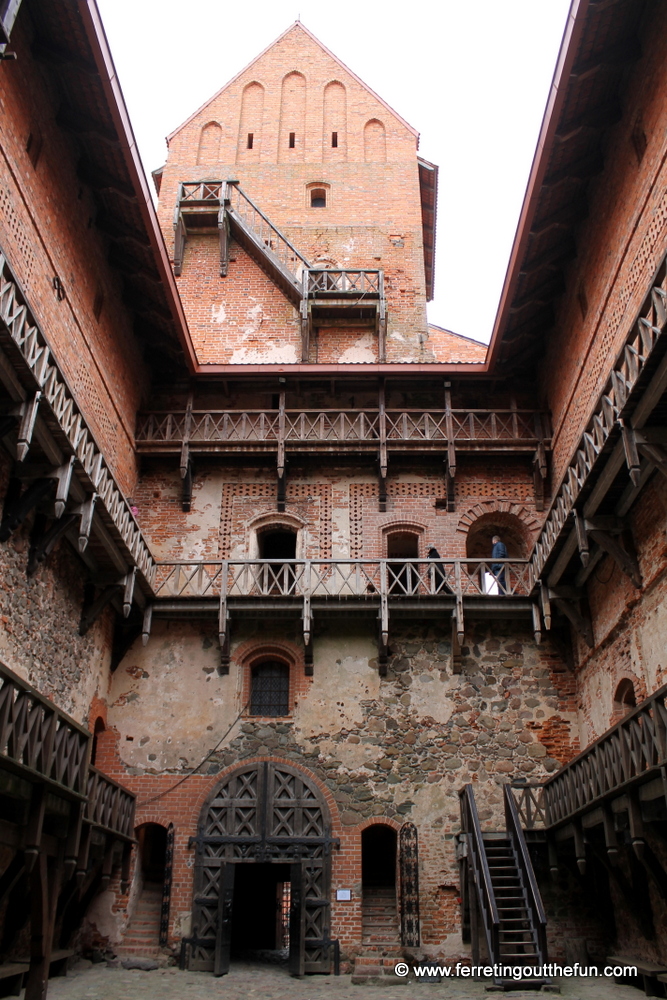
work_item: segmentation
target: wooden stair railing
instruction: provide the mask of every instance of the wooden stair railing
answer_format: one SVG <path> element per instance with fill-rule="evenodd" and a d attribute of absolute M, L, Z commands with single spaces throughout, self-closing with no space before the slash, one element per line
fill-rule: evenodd
<path fill-rule="evenodd" d="M 540 966 L 546 965 L 548 958 L 546 928 L 547 920 L 539 889 L 522 828 L 519 814 L 510 784 L 504 784 L 503 789 L 506 826 L 508 836 L 521 877 L 531 916 L 532 927 L 535 933 Z"/>
<path fill-rule="evenodd" d="M 517 978 L 516 969 L 530 967 L 533 972 L 524 978 L 534 989 L 550 982 L 543 969 L 547 961 L 546 919 L 530 858 L 510 788 L 504 786 L 506 829 L 504 833 L 482 833 L 471 784 L 467 784 L 460 792 L 462 833 L 465 837 L 465 849 L 461 869 L 462 896 L 469 914 L 469 923 L 464 919 L 464 928 L 469 929 L 473 953 L 473 966 L 488 965 L 493 966 L 493 979 L 497 985 L 515 988 L 525 981 Z M 489 961 L 480 961 L 480 929 L 484 933 Z"/>

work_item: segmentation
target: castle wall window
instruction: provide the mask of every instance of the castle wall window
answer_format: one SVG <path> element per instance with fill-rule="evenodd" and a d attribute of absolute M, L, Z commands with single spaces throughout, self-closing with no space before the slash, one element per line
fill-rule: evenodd
<path fill-rule="evenodd" d="M 296 144 L 295 141 L 295 133 L 290 131 L 289 136 L 289 147 L 290 149 L 294 149 Z"/>
<path fill-rule="evenodd" d="M 249 149 L 253 149 L 254 135 L 251 131 L 247 136 L 247 148 Z"/>
<path fill-rule="evenodd" d="M 310 192 L 310 205 L 314 208 L 325 208 L 327 203 L 326 198 L 326 190 L 323 188 L 313 188 Z"/>
<path fill-rule="evenodd" d="M 250 716 L 276 717 L 289 715 L 289 668 L 287 664 L 277 660 L 267 660 L 253 666 L 251 672 Z"/>
<path fill-rule="evenodd" d="M 337 148 L 338 146 L 338 133 L 339 132 L 335 131 L 331 133 L 331 144 L 332 148 Z"/>

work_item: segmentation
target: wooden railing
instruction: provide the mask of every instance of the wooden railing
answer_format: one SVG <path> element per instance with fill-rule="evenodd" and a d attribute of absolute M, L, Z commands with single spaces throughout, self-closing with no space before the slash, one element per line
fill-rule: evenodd
<path fill-rule="evenodd" d="M 123 786 L 114 781 L 92 765 L 88 774 L 87 791 L 88 795 L 83 820 L 118 838 L 132 841 L 134 833 L 135 795 Z"/>
<path fill-rule="evenodd" d="M 515 799 L 510 785 L 506 784 L 503 787 L 506 828 L 526 894 L 526 900 L 530 911 L 532 927 L 535 933 L 540 965 L 545 966 L 548 960 L 546 927 L 547 920 L 529 852 L 523 833 L 521 822 Z"/>
<path fill-rule="evenodd" d="M 460 792 L 461 831 L 466 837 L 468 862 L 477 892 L 477 897 L 489 955 L 493 962 L 497 961 L 500 954 L 499 940 L 500 921 L 484 845 L 481 828 L 476 807 L 472 784 L 466 784 Z"/>
<path fill-rule="evenodd" d="M 532 590 L 528 560 L 518 560 L 438 559 L 416 560 L 394 559 L 345 559 L 303 560 L 231 559 L 227 560 L 162 562 L 156 565 L 155 594 L 158 599 L 170 598 L 241 597 L 276 598 L 309 596 L 313 598 L 374 598 L 378 596 L 397 598 L 460 597 L 528 597 Z"/>
<path fill-rule="evenodd" d="M 310 266 L 307 260 L 254 203 L 238 185 L 227 183 L 225 192 L 229 211 L 234 214 L 245 227 L 253 232 L 263 246 L 274 256 L 281 266 L 296 277 L 300 277 L 304 270 Z"/>
<path fill-rule="evenodd" d="M 30 781 L 46 782 L 59 794 L 72 798 L 84 798 L 87 793 L 90 733 L 79 725 L 11 671 L 0 664 L 0 757 L 4 766 Z"/>
<path fill-rule="evenodd" d="M 533 410 L 487 410 L 479 409 L 431 410 L 416 409 L 376 410 L 347 410 L 285 409 L 284 437 L 285 443 L 333 443 L 353 446 L 362 442 L 374 443 L 380 441 L 382 421 L 385 427 L 387 442 L 425 443 L 454 441 L 458 444 L 500 445 L 519 442 L 532 449 L 549 434 L 547 415 Z M 280 416 L 278 410 L 192 410 L 188 426 L 186 411 L 149 412 L 139 415 L 136 439 L 139 446 L 172 444 L 179 445 L 187 438 L 191 446 L 202 444 L 263 442 L 269 444 L 277 442 L 280 436 Z"/>
<path fill-rule="evenodd" d="M 622 793 L 629 787 L 660 774 L 660 770 L 667 762 L 667 684 L 649 697 L 570 762 L 540 785 L 514 785 L 514 793 L 524 829 L 551 827 L 562 824 L 596 807 L 604 801 Z"/>
<path fill-rule="evenodd" d="M 309 298 L 354 297 L 380 298 L 384 297 L 384 272 L 380 270 L 342 269 L 311 269 L 307 271 L 305 279 L 305 293 Z"/>

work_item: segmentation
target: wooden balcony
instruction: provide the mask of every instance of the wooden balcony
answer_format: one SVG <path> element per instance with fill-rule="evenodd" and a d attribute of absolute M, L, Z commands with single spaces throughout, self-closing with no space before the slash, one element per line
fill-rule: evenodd
<path fill-rule="evenodd" d="M 637 863 L 663 899 L 667 894 L 667 873 L 661 860 L 664 855 L 664 831 L 667 820 L 667 801 L 665 781 L 667 762 L 667 685 L 644 701 L 570 762 L 541 784 L 514 784 L 513 788 L 523 827 L 531 840 L 547 840 L 550 866 L 555 875 L 561 864 L 575 861 L 579 874 L 584 875 L 591 859 L 606 870 L 610 881 L 636 918 L 646 937 L 653 933 L 649 909 L 642 905 L 637 893 L 645 891 L 636 880 Z M 633 877 L 630 883 L 619 866 L 619 860 L 624 853 Z"/>
<path fill-rule="evenodd" d="M 657 789 L 650 784 L 656 781 L 660 783 L 659 793 L 663 795 L 662 770 L 667 764 L 667 684 L 649 697 L 559 771 L 539 785 L 521 785 L 514 788 L 525 829 L 555 828 L 601 808 L 606 803 L 630 790 L 647 786 L 642 794 L 644 798 Z"/>
<path fill-rule="evenodd" d="M 162 562 L 158 564 L 154 603 L 149 605 L 144 622 L 144 641 L 148 640 L 153 616 L 172 618 L 218 616 L 221 647 L 228 641 L 230 618 L 259 619 L 293 617 L 302 620 L 305 647 L 310 647 L 313 617 L 365 617 L 378 621 L 381 646 L 386 650 L 391 617 L 444 620 L 452 624 L 453 657 L 459 656 L 464 637 L 464 616 L 530 618 L 539 642 L 543 625 L 527 560 L 496 560 L 492 563 L 477 559 L 433 559 L 419 560 L 389 559 L 294 559 L 288 560 L 232 559 L 226 560 Z"/>
<path fill-rule="evenodd" d="M 458 452 L 534 453 L 539 445 L 549 448 L 549 415 L 533 410 L 511 409 L 446 409 L 438 410 L 377 408 L 329 410 L 303 409 L 267 410 L 208 410 L 156 411 L 139 414 L 136 436 L 137 449 L 144 454 L 179 454 L 184 444 L 195 454 L 215 454 L 277 451 L 282 442 L 290 451 L 347 453 L 376 451 L 383 440 L 390 452 L 443 452 L 451 443 Z"/>
<path fill-rule="evenodd" d="M 51 792 L 69 799 L 85 799 L 87 792 L 90 733 L 59 709 L 6 667 L 0 664 L 0 763 L 4 769 L 31 783 L 45 784 Z"/>
<path fill-rule="evenodd" d="M 101 832 L 127 842 L 134 842 L 135 795 L 127 789 L 91 765 L 88 772 L 87 799 L 84 815 L 84 821 L 90 824 Z"/>

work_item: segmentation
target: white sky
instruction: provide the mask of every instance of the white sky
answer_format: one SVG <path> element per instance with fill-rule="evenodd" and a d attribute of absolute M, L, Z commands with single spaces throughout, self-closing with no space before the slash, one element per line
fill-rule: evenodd
<path fill-rule="evenodd" d="M 428 308 L 431 322 L 486 342 L 490 336 L 570 0 L 423 0 L 413 5 L 395 0 L 355 0 L 345 3 L 317 0 L 253 0 L 243 3 L 199 0 L 97 0 L 147 173 L 161 165 L 166 157 L 165 137 L 298 18 L 331 50 L 421 133 L 420 154 L 440 166 L 435 299 Z"/>

